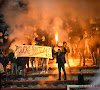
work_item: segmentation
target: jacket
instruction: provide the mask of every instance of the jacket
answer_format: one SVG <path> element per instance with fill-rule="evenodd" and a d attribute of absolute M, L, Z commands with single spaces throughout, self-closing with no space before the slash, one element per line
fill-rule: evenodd
<path fill-rule="evenodd" d="M 17 64 L 18 66 L 22 66 L 23 70 L 24 69 L 27 62 L 26 57 L 18 57 L 17 60 Z"/>
<path fill-rule="evenodd" d="M 9 62 L 8 58 L 4 56 L 2 57 L 0 57 L 0 62 L 2 63 L 3 67 L 6 67 Z"/>
<path fill-rule="evenodd" d="M 58 56 L 58 52 L 52 54 L 56 55 L 56 63 L 61 64 L 62 64 L 66 63 L 65 56 L 65 55 L 67 51 L 64 47 L 64 52 L 60 52 Z"/>
<path fill-rule="evenodd" d="M 16 59 L 14 57 L 14 53 L 12 52 L 8 54 L 8 58 L 10 62 L 11 60 L 11 63 L 16 63 Z"/>

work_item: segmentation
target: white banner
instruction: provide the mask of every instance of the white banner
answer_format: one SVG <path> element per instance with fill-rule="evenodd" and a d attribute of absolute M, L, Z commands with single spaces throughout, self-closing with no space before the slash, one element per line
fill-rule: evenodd
<path fill-rule="evenodd" d="M 52 59 L 52 48 L 48 46 L 44 46 L 32 45 L 18 45 L 17 47 L 16 45 L 15 57 L 37 57 L 44 58 L 48 58 Z"/>

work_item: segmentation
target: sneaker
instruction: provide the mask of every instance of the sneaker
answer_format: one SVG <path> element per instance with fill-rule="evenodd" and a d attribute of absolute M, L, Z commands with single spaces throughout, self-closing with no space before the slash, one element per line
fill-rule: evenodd
<path fill-rule="evenodd" d="M 62 79 L 58 79 L 56 80 L 60 80 Z"/>
<path fill-rule="evenodd" d="M 66 78 L 63 80 L 68 80 Z"/>
<path fill-rule="evenodd" d="M 22 80 L 25 80 L 25 78 L 22 78 Z"/>
<path fill-rule="evenodd" d="M 45 71 L 41 71 L 43 72 L 39 72 L 41 73 L 45 73 Z"/>
<path fill-rule="evenodd" d="M 49 73 L 47 71 L 44 73 Z"/>

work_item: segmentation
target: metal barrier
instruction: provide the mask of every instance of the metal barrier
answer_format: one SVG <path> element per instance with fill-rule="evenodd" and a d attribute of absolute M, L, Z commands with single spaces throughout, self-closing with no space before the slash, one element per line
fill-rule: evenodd
<path fill-rule="evenodd" d="M 100 90 L 100 86 L 88 85 L 67 85 L 67 90 L 88 90 L 88 88 L 92 88 L 91 89 L 96 90 L 94 89 Z M 89 90 L 90 90 L 90 89 L 89 89 Z"/>

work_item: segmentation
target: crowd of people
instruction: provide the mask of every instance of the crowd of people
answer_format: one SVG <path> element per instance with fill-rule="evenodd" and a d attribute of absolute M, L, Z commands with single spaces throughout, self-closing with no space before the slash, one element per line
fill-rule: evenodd
<path fill-rule="evenodd" d="M 34 72 L 34 68 L 36 67 L 36 70 L 38 70 L 38 65 L 37 67 L 38 63 L 38 59 L 41 59 L 42 72 L 40 73 L 48 73 L 48 63 L 49 59 L 47 58 L 30 57 L 15 57 L 14 55 L 14 51 L 11 49 L 9 49 L 9 54 L 7 55 L 3 55 L 3 53 L 1 50 L 0 57 L 0 63 L 3 65 L 4 71 L 1 72 L 1 73 L 5 72 L 6 77 L 6 81 L 9 80 L 8 77 L 7 70 L 7 66 L 10 60 L 11 64 L 10 62 L 11 69 L 9 70 L 11 71 L 10 75 L 10 79 L 18 79 L 18 77 L 21 69 L 23 72 L 23 79 L 25 79 L 26 73 L 26 63 L 29 69 L 29 60 L 30 60 L 32 67 L 33 72 Z M 66 75 L 64 63 L 66 63 L 65 56 L 66 52 L 67 52 L 66 48 L 65 48 L 67 43 L 65 42 L 63 42 L 63 46 L 59 46 L 59 48 L 57 52 L 56 52 L 53 50 L 52 50 L 54 55 L 56 55 L 56 58 L 57 62 L 55 63 L 58 63 L 59 79 L 57 80 L 61 80 L 61 68 L 62 68 L 64 72 L 65 78 L 64 80 L 66 80 Z M 41 41 L 39 38 L 40 37 L 35 37 L 35 40 L 38 44 L 41 43 L 41 46 L 45 46 L 46 45 L 46 41 L 44 36 L 43 36 Z M 44 68 L 44 67 L 44 62 L 46 66 L 46 68 Z M 25 45 L 24 43 L 23 45 Z M 34 61 L 34 65 L 33 64 Z M 35 67 L 33 66 L 35 65 Z M 2 77 L 2 74 L 1 75 Z"/>
<path fill-rule="evenodd" d="M 21 69 L 23 72 L 23 80 L 25 78 L 26 70 L 26 63 L 28 68 L 29 68 L 29 60 L 30 60 L 32 67 L 33 73 L 34 71 L 34 69 L 36 66 L 36 70 L 38 70 L 38 65 L 37 67 L 38 63 L 38 60 L 41 59 L 42 72 L 40 73 L 43 73 L 45 71 L 46 74 L 48 70 L 48 59 L 46 58 L 30 57 L 15 57 L 14 54 L 16 52 L 11 49 L 9 49 L 9 51 L 8 55 L 3 55 L 3 53 L 1 50 L 0 57 L 0 61 L 3 66 L 6 77 L 6 80 L 8 80 L 7 70 L 6 66 L 8 65 L 9 61 L 11 62 L 10 67 L 11 65 L 11 76 L 10 74 L 11 78 L 11 79 L 16 78 L 18 78 L 18 76 L 20 72 Z M 45 46 L 46 45 L 46 41 L 44 35 L 40 41 L 40 39 L 36 34 L 35 41 L 37 45 Z M 44 66 L 44 62 L 46 65 L 46 71 L 44 67 Z M 15 73 L 15 77 L 13 77 L 14 71 Z M 33 63 L 34 61 L 35 66 L 35 67 L 34 67 Z M 23 45 L 25 45 L 24 43 Z"/>
<path fill-rule="evenodd" d="M 84 30 L 83 38 L 82 39 L 78 38 L 78 42 L 76 39 L 77 43 L 78 44 L 70 44 L 71 57 L 74 59 L 76 59 L 80 58 L 80 64 L 78 65 L 82 66 L 81 63 L 83 59 L 83 66 L 87 65 L 85 63 L 86 60 L 91 59 L 93 60 L 93 64 L 91 65 L 97 65 L 98 63 L 99 58 L 100 60 L 100 43 L 98 42 L 99 36 L 98 32 L 100 31 L 98 30 L 97 30 L 94 32 L 98 34 L 89 35 L 89 32 L 85 31 Z"/>
<path fill-rule="evenodd" d="M 11 64 L 9 65 L 11 65 L 11 69 L 10 78 L 13 79 L 13 78 L 18 79 L 18 78 L 20 71 L 21 69 L 23 73 L 23 79 L 25 79 L 26 73 L 26 63 L 29 69 L 29 60 L 30 60 L 32 67 L 32 71 L 34 72 L 35 70 L 34 69 L 35 67 L 37 71 L 38 70 L 38 66 L 39 60 L 41 60 L 42 72 L 40 73 L 48 73 L 48 65 L 49 59 L 47 58 L 30 57 L 15 57 L 14 54 L 15 50 L 14 52 L 12 49 L 9 49 L 9 53 L 6 55 L 5 56 L 1 50 L 0 51 L 0 63 L 2 70 L 1 68 L 0 74 L 0 80 L 3 74 L 3 72 L 5 72 L 6 78 L 6 80 L 8 80 L 7 67 L 7 66 L 10 60 Z M 68 58 L 70 51 L 71 51 L 67 45 L 68 44 L 64 41 L 62 46 L 58 46 L 57 44 L 57 51 L 54 50 L 54 46 L 52 51 L 53 55 L 57 56 L 56 57 L 56 63 L 58 63 L 58 68 L 59 76 L 58 80 L 61 80 L 61 68 L 63 69 L 64 75 L 65 76 L 64 80 L 66 80 L 66 76 L 65 65 L 63 64 L 67 63 L 69 70 L 70 73 L 71 71 L 70 66 Z M 34 33 L 35 39 L 34 37 L 33 43 L 34 41 L 34 44 L 43 46 L 47 46 L 48 45 L 45 36 L 42 36 L 41 40 L 40 37 L 36 34 L 38 33 Z M 80 56 L 80 63 L 79 63 L 80 65 L 83 59 L 83 67 L 85 64 L 85 57 L 84 52 L 85 48 L 84 50 L 79 50 Z M 94 51 L 93 54 L 93 58 L 94 56 L 93 61 L 96 58 L 95 55 Z M 46 68 L 44 68 L 44 67 L 44 62 L 46 66 Z M 14 77 L 14 73 L 15 71 L 15 75 Z M 33 64 L 34 61 L 34 66 Z M 23 45 L 25 45 L 24 43 Z"/>

